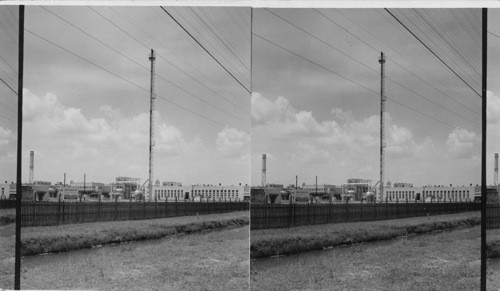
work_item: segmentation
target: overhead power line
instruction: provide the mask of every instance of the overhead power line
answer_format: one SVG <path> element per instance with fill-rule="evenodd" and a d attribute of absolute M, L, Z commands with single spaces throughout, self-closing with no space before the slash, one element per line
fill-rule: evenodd
<path fill-rule="evenodd" d="M 14 89 L 1 78 L 0 77 L 0 81 L 2 81 L 13 93 L 17 96 L 18 94 Z"/>
<path fill-rule="evenodd" d="M 162 54 L 157 53 L 157 56 L 165 61 L 170 65 L 184 74 L 200 85 L 204 87 L 216 95 L 234 106 L 239 109 L 248 114 L 249 111 L 223 96 L 196 78 L 191 74 L 187 72 L 166 58 L 161 55 Z M 206 78 L 212 80 L 202 72 L 195 68 L 184 60 L 176 56 L 171 50 L 166 47 L 152 36 L 139 27 L 131 21 L 126 17 L 111 7 L 110 9 L 114 12 L 121 17 L 130 24 L 147 36 L 156 43 L 159 47 L 163 48 L 169 52 L 169 54 L 173 55 L 182 62 L 199 73 Z"/>
<path fill-rule="evenodd" d="M 378 71 L 368 65 L 363 63 L 346 53 L 338 49 L 332 45 L 303 29 L 290 21 L 271 11 L 269 9 L 265 9 L 265 10 L 284 21 L 298 29 L 310 36 L 319 41 L 350 59 L 365 67 L 373 72 L 378 74 Z M 388 77 L 386 78 L 401 87 L 419 97 L 439 107 L 471 122 L 476 123 L 477 122 L 466 117 L 448 108 L 447 108 L 440 104 L 435 102 L 429 98 L 422 95 L 409 88 L 406 86 L 391 78 Z"/>
<path fill-rule="evenodd" d="M 475 93 L 481 98 L 482 98 L 481 94 L 480 94 L 475 90 L 458 74 L 445 62 L 431 49 L 417 36 L 405 25 L 393 14 L 386 8 L 383 8 L 397 21 L 411 34 L 424 46 L 442 63 L 451 71 L 464 83 Z"/>
<path fill-rule="evenodd" d="M 42 8 L 58 18 L 62 20 L 76 29 L 88 36 L 110 49 L 114 52 L 122 56 L 147 71 L 150 71 L 147 67 L 139 63 L 107 44 L 88 33 L 61 17 L 47 9 L 43 7 Z M 159 77 L 170 84 L 174 86 L 180 90 L 188 94 L 204 103 L 208 104 L 208 105 L 237 119 L 246 122 L 243 120 L 237 116 L 226 111 L 206 101 L 199 97 L 184 89 L 178 85 L 159 74 L 155 74 Z"/>
<path fill-rule="evenodd" d="M 238 80 L 231 72 L 214 57 L 198 40 L 186 29 L 162 6 L 160 6 L 161 9 L 185 31 L 188 35 L 212 57 L 231 77 L 237 82 L 249 93 L 251 93 L 251 91 Z"/>
<path fill-rule="evenodd" d="M 380 93 L 376 91 L 353 80 L 340 74 L 317 63 L 294 52 L 278 44 L 259 35 L 255 33 L 253 33 L 254 36 L 265 41 L 290 53 L 306 61 L 327 71 L 348 81 L 358 86 L 363 88 L 368 91 L 378 95 Z M 455 126 L 431 116 L 418 110 L 404 104 L 386 95 L 386 98 L 404 107 L 436 121 L 452 128 L 455 128 Z"/>
<path fill-rule="evenodd" d="M 487 32 L 494 36 L 500 39 L 500 36 L 490 31 Z"/>
<path fill-rule="evenodd" d="M 78 58 L 118 78 L 132 85 L 133 86 L 146 92 L 149 92 L 149 89 L 135 83 L 95 63 L 71 51 L 51 41 L 46 38 L 35 33 L 25 28 L 25 31 L 51 44 Z M 163 99 L 168 102 L 176 106 L 192 113 L 211 122 L 219 125 L 224 127 L 228 125 L 223 124 L 191 110 L 170 100 L 169 100 L 162 96 L 157 94 L 156 96 Z"/>
<path fill-rule="evenodd" d="M 434 79 L 436 78 L 426 71 L 417 64 L 411 60 L 404 56 L 400 54 L 390 45 L 382 39 L 381 39 L 351 19 L 346 15 L 337 9 L 336 12 L 341 15 L 356 26 L 376 39 L 388 47 L 397 55 L 404 59 L 415 67 L 418 68 L 427 75 Z M 477 115 L 481 115 L 475 111 L 461 102 L 452 97 L 428 82 L 405 67 L 398 62 L 394 59 L 388 56 L 387 59 L 416 78 L 423 82 L 434 89 L 453 102 L 472 112 Z M 378 49 L 373 46 L 359 37 L 351 31 L 342 26 L 336 22 L 319 11 L 315 9 L 315 11 L 329 21 L 342 29 L 363 43 L 377 53 L 383 50 L 382 49 Z M 386 18 L 385 14 L 382 14 L 378 9 L 376 10 L 382 17 Z M 438 82 L 445 86 L 440 80 L 435 80 Z M 395 26 L 395 24 L 388 20 L 388 22 Z M 399 29 L 398 25 L 397 27 Z"/>
<path fill-rule="evenodd" d="M 159 54 L 156 55 L 164 60 L 175 68 L 183 73 L 218 96 L 230 103 L 244 112 L 248 113 L 248 111 L 242 108 L 233 102 L 217 93 L 212 89 L 205 85 L 195 78 Z M 119 54 L 126 58 L 132 62 L 149 71 L 149 69 L 141 64 L 133 60 L 127 56 L 108 45 L 77 27 L 66 20 L 47 9 L 42 7 L 44 9 L 80 31 L 85 34 Z M 132 35 L 117 25 L 112 21 L 101 14 L 92 9 L 92 10 L 105 19 L 114 26 L 116 27 L 126 34 L 138 43 L 148 49 L 148 46 Z M 204 102 L 206 102 L 197 97 L 183 89 L 181 87 L 158 74 L 158 76 L 174 86 L 182 90 L 196 98 Z M 118 12 L 113 10 L 116 13 L 132 24 L 131 22 Z M 145 34 L 154 40 L 153 38 L 143 31 L 141 31 Z M 210 104 L 211 106 L 216 107 Z M 233 117 L 240 119 L 234 116 Z M 159 42 L 155 40 L 157 43 Z M 231 115 L 230 113 L 227 114 Z"/>

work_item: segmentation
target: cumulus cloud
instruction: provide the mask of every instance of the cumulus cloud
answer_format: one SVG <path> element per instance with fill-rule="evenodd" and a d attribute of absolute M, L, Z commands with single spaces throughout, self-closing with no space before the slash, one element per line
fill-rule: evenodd
<path fill-rule="evenodd" d="M 330 109 L 331 115 L 324 120 L 320 120 L 311 112 L 294 108 L 286 98 L 282 96 L 272 99 L 255 92 L 252 97 L 252 165 L 254 177 L 258 177 L 261 153 L 277 158 L 275 175 L 282 175 L 281 173 L 309 175 L 313 172 L 318 174 L 322 173 L 331 183 L 335 176 L 342 181 L 350 176 L 362 175 L 366 178 L 378 177 L 380 134 L 380 116 L 376 114 L 362 118 L 353 116 L 352 112 L 339 108 Z M 457 157 L 469 157 L 472 165 L 478 140 L 474 132 L 463 129 L 456 129 L 450 133 L 445 143 L 426 136 L 416 137 L 410 128 L 397 124 L 390 114 L 386 113 L 386 161 L 388 174 L 398 177 L 410 177 L 417 179 L 416 174 L 428 183 L 430 170 L 435 171 L 449 167 Z M 269 166 L 268 174 L 273 174 L 273 168 Z M 442 164 L 436 168 L 437 160 Z"/>
<path fill-rule="evenodd" d="M 13 133 L 10 129 L 6 129 L 0 126 L 0 157 L 4 157 L 7 155 L 14 155 L 13 150 L 15 147 L 15 142 L 16 138 Z"/>
<path fill-rule="evenodd" d="M 500 121 L 500 97 L 495 94 L 491 91 L 487 91 L 487 120 L 489 124 L 498 124 Z"/>
<path fill-rule="evenodd" d="M 448 147 L 448 153 L 451 157 L 460 159 L 463 158 L 469 158 L 478 155 L 476 144 L 480 143 L 480 140 L 476 133 L 462 128 L 455 128 L 448 136 L 446 143 Z"/>
<path fill-rule="evenodd" d="M 81 108 L 69 107 L 62 103 L 55 95 L 48 93 L 41 97 L 36 95 L 25 89 L 25 105 L 23 109 L 27 117 L 24 124 L 26 141 L 25 150 L 34 149 L 39 160 L 46 156 L 45 162 L 41 160 L 40 164 L 57 169 L 80 171 L 86 170 L 93 173 L 106 171 L 116 175 L 120 174 L 141 176 L 147 171 L 149 139 L 149 113 L 144 112 L 134 115 L 125 115 L 119 110 L 107 105 L 100 106 L 97 117 L 90 118 L 84 114 Z M 156 167 L 164 166 L 176 168 L 169 162 L 173 157 L 177 163 L 188 163 L 202 160 L 207 157 L 207 149 L 199 136 L 192 136 L 188 137 L 177 127 L 163 122 L 160 114 L 156 114 L 155 145 L 155 157 L 158 161 Z M 217 138 L 218 145 L 228 151 L 237 149 L 239 140 L 248 142 L 250 137 L 242 138 L 240 132 L 231 128 L 227 128 L 221 132 Z M 0 146 L 5 142 L 3 136 L 7 136 L 11 133 L 0 128 Z"/>
<path fill-rule="evenodd" d="M 219 132 L 215 143 L 218 150 L 225 156 L 240 156 L 248 153 L 249 149 L 250 137 L 246 132 L 227 126 Z"/>

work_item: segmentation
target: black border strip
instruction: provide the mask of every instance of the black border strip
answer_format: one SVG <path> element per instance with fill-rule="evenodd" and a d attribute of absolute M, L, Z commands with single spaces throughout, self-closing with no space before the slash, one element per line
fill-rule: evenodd
<path fill-rule="evenodd" d="M 482 8 L 482 145 L 481 168 L 481 290 L 486 290 L 486 270 L 487 266 L 486 255 L 486 203 L 487 198 L 486 175 L 486 150 L 487 132 L 486 134 L 487 122 L 487 8 Z"/>
<path fill-rule="evenodd" d="M 21 209 L 22 181 L 21 177 L 22 171 L 22 141 L 23 101 L 23 75 L 24 53 L 24 14 L 25 6 L 20 4 L 19 9 L 19 34 L 18 57 L 18 129 L 17 152 L 17 166 L 16 189 L 16 208 L 15 253 L 15 275 L 14 290 L 20 290 L 21 251 Z"/>

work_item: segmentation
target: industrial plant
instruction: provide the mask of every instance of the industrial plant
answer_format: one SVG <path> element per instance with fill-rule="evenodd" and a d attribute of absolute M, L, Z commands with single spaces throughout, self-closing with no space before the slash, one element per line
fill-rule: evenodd
<path fill-rule="evenodd" d="M 397 182 L 393 183 L 389 181 L 384 185 L 377 187 L 380 183 L 380 180 L 372 186 L 372 180 L 368 179 L 354 178 L 348 178 L 346 183 L 338 185 L 328 184 L 316 184 L 306 184 L 298 185 L 298 178 L 296 175 L 296 184 L 286 186 L 282 184 L 270 184 L 266 182 L 267 169 L 266 160 L 266 154 L 262 154 L 262 176 L 261 185 L 252 187 L 251 192 L 251 203 L 258 203 L 276 204 L 305 203 L 330 203 L 353 202 L 361 203 L 388 202 L 477 202 L 481 200 L 481 186 L 472 184 L 466 185 L 428 185 L 416 186 L 412 183 L 404 182 Z M 487 187 L 487 201 L 490 203 L 499 203 L 498 166 L 498 153 L 494 153 L 494 184 Z"/>
<path fill-rule="evenodd" d="M 69 202 L 118 201 L 126 202 L 129 201 L 146 201 L 151 186 L 153 195 L 152 201 L 160 202 L 163 201 L 180 202 L 187 201 L 209 201 L 213 202 L 246 201 L 250 201 L 250 186 L 245 184 L 238 183 L 238 185 L 206 184 L 183 185 L 181 182 L 161 181 L 158 179 L 153 183 L 149 183 L 149 178 L 142 184 L 140 178 L 119 176 L 114 181 L 105 183 L 92 181 L 86 181 L 86 176 L 84 173 L 84 178 L 82 182 L 66 181 L 66 174 L 64 174 L 64 180 L 53 184 L 48 181 L 43 181 L 35 180 L 34 171 L 34 160 L 35 156 L 34 151 L 30 151 L 29 172 L 29 178 L 28 182 L 22 185 L 22 192 L 21 196 L 23 201 L 46 201 L 53 202 L 62 201 Z M 0 185 L 1 193 L 0 199 L 16 199 L 17 193 L 16 183 L 6 181 Z"/>

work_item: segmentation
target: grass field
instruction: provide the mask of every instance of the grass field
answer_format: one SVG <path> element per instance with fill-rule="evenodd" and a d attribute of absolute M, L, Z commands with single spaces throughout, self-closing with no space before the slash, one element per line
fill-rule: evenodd
<path fill-rule="evenodd" d="M 224 228 L 225 227 L 247 225 L 249 222 L 249 211 L 228 213 L 156 219 L 90 223 L 39 227 L 30 227 L 22 228 L 22 256 L 41 254 L 42 253 L 66 251 L 87 248 L 98 245 L 113 243 L 159 238 L 172 235 Z"/>
<path fill-rule="evenodd" d="M 15 223 L 4 225 L 0 225 L 0 288 L 5 289 L 14 289 L 14 278 L 15 256 Z"/>
<path fill-rule="evenodd" d="M 0 209 L 0 225 L 4 225 L 12 223 L 16 223 L 15 222 L 16 209 Z"/>
<path fill-rule="evenodd" d="M 431 234 L 402 238 L 385 242 L 367 243 L 283 257 L 251 261 L 251 290 L 315 290 L 319 289 L 338 290 L 479 290 L 480 278 L 480 226 L 470 228 L 463 228 Z M 500 267 L 497 271 L 489 269 L 488 284 L 488 290 L 498 290 L 500 286 Z"/>
<path fill-rule="evenodd" d="M 480 213 L 476 212 L 466 213 L 421 217 L 368 222 L 358 222 L 305 226 L 282 229 L 254 230 L 251 231 L 251 258 L 259 258 L 298 253 L 306 251 L 322 249 L 328 247 L 354 243 L 390 239 L 411 234 L 418 234 L 464 226 L 480 225 Z"/>
<path fill-rule="evenodd" d="M 86 289 L 109 290 L 249 290 L 249 227 L 247 225 L 206 232 L 124 244 L 41 256 L 23 257 L 21 284 L 22 289 Z"/>

